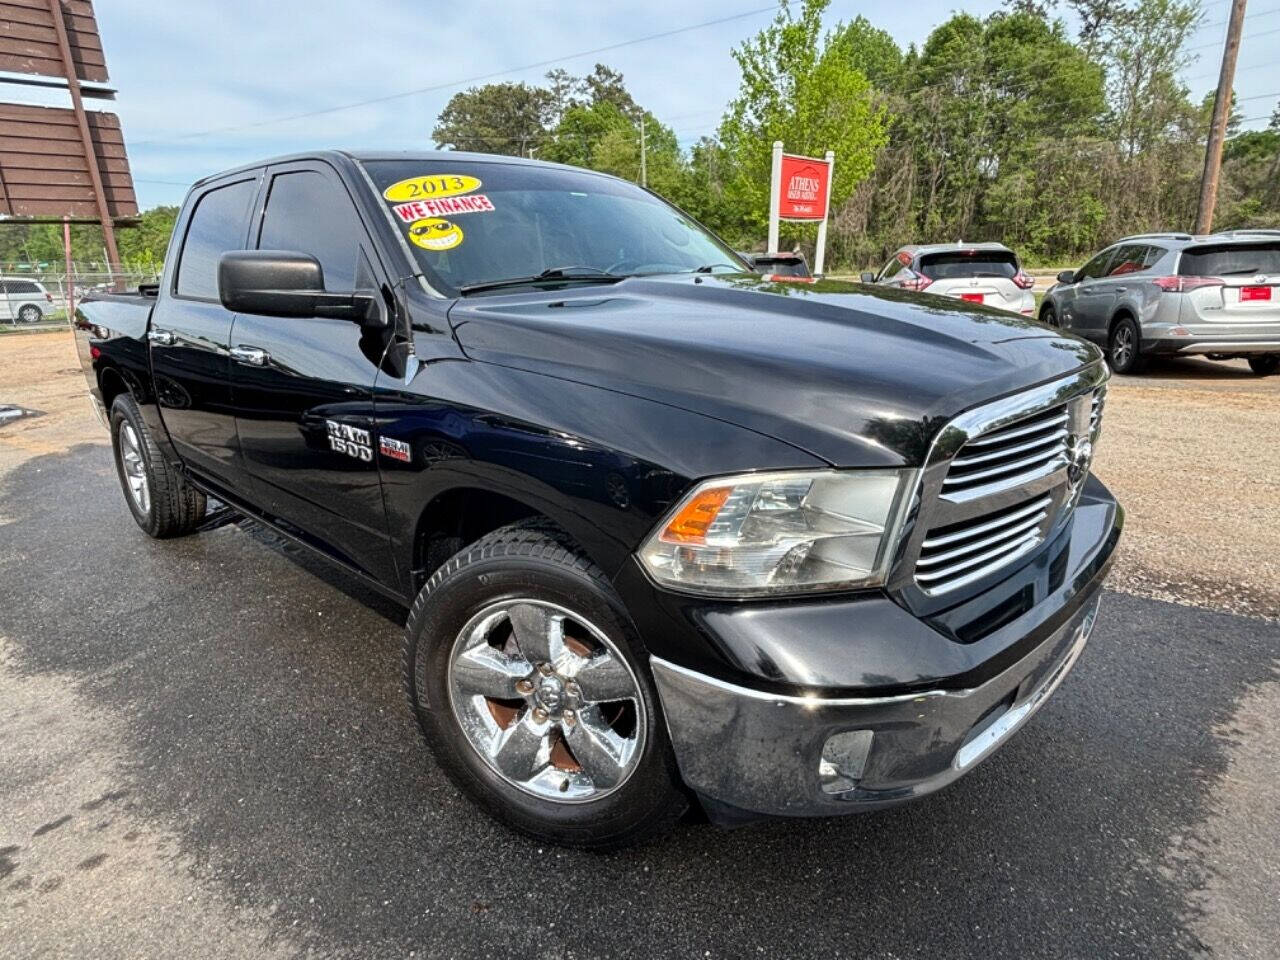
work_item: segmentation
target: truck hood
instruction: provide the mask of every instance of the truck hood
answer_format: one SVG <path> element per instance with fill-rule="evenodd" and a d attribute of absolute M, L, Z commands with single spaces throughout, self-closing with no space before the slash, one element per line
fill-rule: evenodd
<path fill-rule="evenodd" d="M 541 373 L 666 403 L 748 428 L 793 445 L 837 466 L 920 465 L 933 437 L 945 422 L 971 406 L 1068 374 L 1101 358 L 1093 345 L 1016 315 L 949 299 L 845 282 L 773 282 L 755 275 L 678 276 L 630 279 L 608 287 L 578 285 L 459 300 L 448 314 L 462 349 L 473 359 Z"/>

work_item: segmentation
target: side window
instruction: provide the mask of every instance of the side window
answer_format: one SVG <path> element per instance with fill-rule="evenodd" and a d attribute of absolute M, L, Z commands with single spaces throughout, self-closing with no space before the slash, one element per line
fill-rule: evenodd
<path fill-rule="evenodd" d="M 326 290 L 333 292 L 349 292 L 356 288 L 357 254 L 363 231 L 352 202 L 340 184 L 317 171 L 298 171 L 275 175 L 266 204 L 258 248 L 306 253 L 316 257 L 322 267 Z"/>
<path fill-rule="evenodd" d="M 1146 256 L 1143 263 L 1143 270 L 1152 268 L 1163 258 L 1167 251 L 1163 248 L 1154 246 L 1147 247 Z"/>
<path fill-rule="evenodd" d="M 1115 248 L 1108 248 L 1091 260 L 1076 274 L 1075 282 L 1096 278 L 1103 275 L 1108 262 L 1116 251 Z"/>
<path fill-rule="evenodd" d="M 190 219 L 178 265 L 176 292 L 179 297 L 218 300 L 217 270 L 219 258 L 227 251 L 243 249 L 250 205 L 253 199 L 256 181 L 251 179 L 212 189 L 199 199 Z"/>
<path fill-rule="evenodd" d="M 882 269 L 880 273 L 879 280 L 886 280 L 891 278 L 900 272 L 904 265 L 902 261 L 896 256 L 888 261 Z"/>
<path fill-rule="evenodd" d="M 1126 245 L 1119 248 L 1116 254 L 1108 266 L 1106 276 L 1111 277 L 1119 277 L 1142 270 L 1147 251 L 1145 245 Z"/>

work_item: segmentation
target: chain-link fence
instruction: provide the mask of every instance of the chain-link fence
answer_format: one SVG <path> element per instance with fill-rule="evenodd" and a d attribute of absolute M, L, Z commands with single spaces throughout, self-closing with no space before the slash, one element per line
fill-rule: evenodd
<path fill-rule="evenodd" d="M 111 271 L 104 270 L 101 264 L 73 264 L 69 275 L 64 265 L 29 263 L 0 263 L 0 329 L 55 327 L 68 324 L 73 305 L 90 292 L 121 292 L 138 288 L 138 284 L 159 282 L 158 270 L 142 269 Z"/>

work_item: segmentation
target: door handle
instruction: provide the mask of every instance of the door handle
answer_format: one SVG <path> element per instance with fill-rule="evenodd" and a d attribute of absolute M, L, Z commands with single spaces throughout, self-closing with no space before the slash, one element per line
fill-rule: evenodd
<path fill-rule="evenodd" d="M 147 332 L 146 337 L 149 342 L 167 346 L 175 344 L 175 336 L 171 331 L 160 329 L 152 329 Z"/>
<path fill-rule="evenodd" d="M 1114 287 L 1114 291 L 1117 293 L 1126 293 L 1127 288 L 1123 286 Z"/>
<path fill-rule="evenodd" d="M 265 366 L 270 358 L 269 354 L 263 349 L 245 346 L 236 346 L 229 349 L 230 356 L 234 359 L 245 364 L 259 366 Z"/>

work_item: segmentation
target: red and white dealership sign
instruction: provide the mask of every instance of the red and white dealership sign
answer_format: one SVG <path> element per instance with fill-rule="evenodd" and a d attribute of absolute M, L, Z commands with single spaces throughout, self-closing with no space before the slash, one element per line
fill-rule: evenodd
<path fill-rule="evenodd" d="M 830 164 L 825 160 L 819 160 L 801 156 L 783 154 L 781 161 L 781 176 L 779 206 L 779 219 L 791 221 L 815 221 L 824 219 L 827 215 L 827 199 L 830 177 Z"/>
<path fill-rule="evenodd" d="M 824 270 L 825 246 L 835 154 L 828 150 L 823 159 L 784 154 L 782 141 L 774 141 L 773 148 L 770 193 L 769 225 L 767 252 L 773 254 L 779 253 L 779 225 L 781 221 L 817 222 L 818 226 L 815 253 L 815 275 L 821 276 Z"/>

